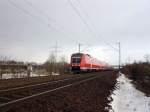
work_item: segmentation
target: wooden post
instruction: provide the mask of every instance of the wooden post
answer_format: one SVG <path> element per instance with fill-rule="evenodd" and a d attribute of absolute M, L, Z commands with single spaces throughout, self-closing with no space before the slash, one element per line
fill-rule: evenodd
<path fill-rule="evenodd" d="M 32 66 L 33 65 L 29 64 L 27 66 L 27 77 L 29 78 L 31 76 Z"/>
<path fill-rule="evenodd" d="M 0 67 L 0 79 L 2 79 L 2 71 Z"/>

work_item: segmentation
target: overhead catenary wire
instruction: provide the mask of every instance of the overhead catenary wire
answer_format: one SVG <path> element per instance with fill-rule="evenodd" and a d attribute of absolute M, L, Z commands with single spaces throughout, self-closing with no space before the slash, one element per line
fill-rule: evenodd
<path fill-rule="evenodd" d="M 57 23 L 58 22 L 50 17 L 48 17 L 50 16 L 45 13 L 43 13 L 45 12 L 41 10 L 37 7 L 31 2 L 28 0 L 22 0 L 31 7 L 37 12 L 42 15 L 46 17 L 49 22 L 53 22 Z M 60 26 L 61 26 L 62 29 L 63 27 L 64 26 L 59 25 Z M 77 41 L 76 43 L 78 43 Z M 82 49 L 82 51 L 83 51 L 83 50 Z"/>
<path fill-rule="evenodd" d="M 46 25 L 46 26 L 52 30 L 56 31 L 57 32 L 61 32 L 59 30 L 54 27 L 49 23 L 47 23 L 43 20 L 37 16 L 33 14 L 29 11 L 23 8 L 16 3 L 15 4 L 14 0 L 7 0 L 8 2 L 16 8 L 20 10 L 26 14 L 33 18 L 42 24 Z"/>
<path fill-rule="evenodd" d="M 45 17 L 49 22 L 53 22 L 57 23 L 56 20 L 53 19 L 42 10 L 39 9 L 41 8 L 36 7 L 31 1 L 27 0 L 22 0 L 31 7 L 39 14 Z"/>
<path fill-rule="evenodd" d="M 93 28 L 95 28 L 95 26 L 92 21 L 90 20 L 90 17 L 87 12 L 85 11 L 81 3 L 79 0 L 76 0 L 76 2 L 78 2 L 79 5 L 80 5 L 80 9 L 82 9 L 83 14 L 84 13 L 84 15 L 88 18 L 91 25 L 93 26 Z M 106 45 L 108 45 L 109 47 L 111 47 L 116 50 L 118 51 L 119 50 L 114 47 L 109 43 L 104 41 L 104 39 L 102 38 L 102 36 L 101 37 L 99 35 L 97 35 L 95 33 L 96 39 L 97 37 L 100 37 L 101 39 L 103 39 L 104 42 L 105 42 Z M 93 31 L 94 32 L 94 31 Z M 99 38 L 98 39 L 99 39 Z"/>
<path fill-rule="evenodd" d="M 79 42 L 79 41 L 75 39 L 77 38 L 72 38 L 71 35 L 67 35 L 66 33 L 61 30 L 60 30 L 55 27 L 52 27 L 54 26 L 49 23 L 53 22 L 57 23 L 57 21 L 51 19 L 48 15 L 42 13 L 44 12 L 38 9 L 40 8 L 34 6 L 34 4 L 33 4 L 29 1 L 25 0 L 28 1 L 26 3 L 31 7 L 37 12 L 39 12 L 37 13 L 43 16 L 46 16 L 48 20 L 49 24 L 46 23 L 48 22 L 46 22 L 42 19 L 37 16 L 26 9 L 21 7 L 21 6 L 14 2 L 16 1 L 13 0 L 8 0 L 9 3 L 13 6 L 27 15 L 31 17 L 33 18 L 31 19 L 37 20 L 35 21 L 39 22 L 44 25 L 47 26 L 50 31 L 53 30 L 56 32 L 60 33 L 64 36 L 61 37 L 69 38 L 67 39 L 72 41 L 69 43 L 73 44 L 71 43 L 78 44 Z"/>
<path fill-rule="evenodd" d="M 72 0 L 68 0 L 68 1 L 70 5 L 76 13 L 80 18 L 87 28 L 91 33 L 93 35 L 94 35 L 93 30 L 92 30 L 87 22 L 83 17 L 75 6 L 71 1 Z"/>
<path fill-rule="evenodd" d="M 116 51 L 117 51 L 119 55 L 118 59 L 120 60 L 118 62 L 119 70 L 120 72 L 121 60 L 121 46 L 119 41 L 118 44 L 119 45 L 118 49 L 111 45 L 110 43 L 106 42 L 104 43 L 106 44 L 112 48 Z M 87 18 L 91 18 L 90 17 L 86 11 L 84 10 L 83 9 L 83 8 L 80 1 L 78 0 L 76 0 L 82 9 L 83 12 Z M 90 21 L 91 25 L 95 26 L 93 23 L 93 22 Z M 98 34 L 98 36 L 99 36 L 99 35 Z M 101 38 L 102 38 L 102 37 L 101 36 Z"/>
<path fill-rule="evenodd" d="M 38 18 L 40 17 L 32 13 L 24 8 L 23 8 L 16 3 L 15 2 L 14 0 L 6 0 L 13 6 L 27 15 L 31 17 L 38 22 L 46 26 L 47 26 L 50 31 L 52 30 L 59 33 L 64 34 L 62 35 L 66 37 L 64 38 L 69 38 L 71 40 L 75 43 L 77 43 L 75 40 L 69 37 L 67 37 L 69 36 L 65 34 L 67 33 L 65 33 L 61 30 L 57 28 L 50 23 L 51 20 L 49 16 L 49 21 L 47 22 L 44 20 L 40 18 Z M 32 6 L 33 9 L 33 5 L 31 3 L 30 6 Z M 34 9 L 36 9 L 35 6 Z M 29 4 L 29 2 L 27 3 Z"/>
<path fill-rule="evenodd" d="M 65 35 L 66 38 L 68 38 L 65 33 L 62 31 L 58 29 L 51 24 L 50 23 L 51 20 L 47 15 L 43 14 L 43 11 L 40 11 L 38 8 L 34 7 L 32 3 L 26 0 L 23 0 L 27 2 L 26 3 L 36 10 L 38 10 L 36 11 L 40 13 L 38 14 L 42 13 L 45 17 L 47 17 L 48 20 L 49 18 L 49 22 L 48 23 L 46 22 L 42 19 L 37 16 L 24 8 L 23 8 L 16 3 L 15 4 L 14 0 L 8 0 L 11 5 L 12 5 L 26 14 L 30 16 L 42 24 L 46 25 L 49 29 L 53 30 L 62 34 Z M 74 6 L 74 10 L 76 10 L 77 15 L 78 13 L 78 17 L 79 15 L 81 19 L 82 17 L 82 20 L 84 23 L 88 28 L 91 33 L 92 34 L 96 36 L 94 37 L 97 37 L 87 22 L 82 16 L 78 10 L 79 9 L 76 9 L 76 7 L 72 4 L 73 3 L 69 0 L 72 6 L 73 8 Z M 79 43 L 75 41 L 71 38 L 69 38 L 71 40 L 75 42 L 75 43 Z M 88 15 L 87 13 L 86 15 Z"/>
<path fill-rule="evenodd" d="M 90 16 L 88 14 L 84 9 L 80 1 L 78 0 L 76 0 L 80 6 L 82 10 L 82 11 L 87 18 L 90 18 Z M 99 37 L 102 39 L 103 39 L 103 40 L 105 43 L 107 45 L 117 51 L 119 50 L 113 46 L 108 42 L 105 42 L 103 38 L 102 36 L 100 37 L 100 35 L 96 35 L 95 33 L 96 37 Z M 95 28 L 95 26 L 91 20 L 90 22 L 90 19 L 89 20 L 90 24 Z M 94 32 L 94 31 L 93 30 L 93 32 Z M 99 39 L 100 38 L 98 38 L 98 39 Z"/>
<path fill-rule="evenodd" d="M 116 43 L 118 44 L 118 48 L 116 48 L 109 43 L 107 41 L 106 44 L 107 44 L 111 47 L 116 51 L 118 52 L 118 57 L 119 55 L 118 59 L 119 61 L 118 62 L 119 70 L 120 72 L 121 64 L 121 43 L 120 42 Z M 83 11 L 88 18 L 90 18 L 90 17 L 87 12 L 86 13 L 84 9 Z M 81 3 L 79 0 L 76 0 L 81 7 L 82 7 Z M 95 25 L 91 22 L 94 27 Z M 82 9 L 83 9 L 84 8 L 82 8 Z"/>
<path fill-rule="evenodd" d="M 99 38 L 98 39 L 99 35 L 96 34 L 92 29 L 85 18 L 82 16 L 80 12 L 72 2 L 73 1 L 69 0 L 68 1 L 70 5 L 76 13 L 80 18 L 87 28 L 91 33 L 92 35 L 93 33 L 93 36 L 97 38 L 98 40 Z M 109 43 L 104 41 L 104 40 L 101 36 L 101 40 L 102 38 L 106 45 L 107 45 L 117 51 L 118 51 L 118 49 L 114 47 Z M 86 11 L 85 10 L 84 11 L 82 7 L 82 12 L 83 12 L 85 16 L 87 16 L 88 19 L 90 17 Z M 79 0 L 76 0 L 80 6 L 81 8 L 82 6 Z M 95 26 L 91 21 L 90 22 L 92 26 Z"/>

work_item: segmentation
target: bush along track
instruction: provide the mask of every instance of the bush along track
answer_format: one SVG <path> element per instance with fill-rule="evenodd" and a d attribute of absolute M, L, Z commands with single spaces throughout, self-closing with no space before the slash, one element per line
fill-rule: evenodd
<path fill-rule="evenodd" d="M 126 73 L 126 77 L 127 75 L 129 79 L 131 79 L 136 88 L 143 92 L 143 94 L 144 92 L 146 96 L 150 96 L 150 88 L 149 90 L 150 86 L 150 63 L 144 62 L 142 63 L 135 63 L 128 65 L 125 66 L 122 71 L 125 75 Z"/>

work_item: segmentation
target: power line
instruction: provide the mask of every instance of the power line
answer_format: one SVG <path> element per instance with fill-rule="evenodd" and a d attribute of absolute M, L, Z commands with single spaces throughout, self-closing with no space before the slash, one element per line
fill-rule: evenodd
<path fill-rule="evenodd" d="M 24 13 L 30 16 L 34 19 L 42 24 L 46 25 L 48 28 L 54 30 L 55 32 L 59 32 L 60 33 L 64 35 L 62 36 L 66 36 L 64 37 L 68 38 L 74 42 L 77 43 L 76 41 L 75 41 L 71 38 L 65 35 L 67 34 L 63 32 L 63 31 L 56 28 L 51 25 L 51 24 L 44 21 L 44 20 L 33 14 L 29 11 L 23 8 L 17 4 L 12 0 L 8 0 L 8 1 L 10 4 Z M 29 1 L 27 2 L 26 0 L 26 3 L 28 3 L 28 6 L 30 4 L 30 7 L 34 8 L 36 10 L 41 11 L 36 8 L 31 4 L 30 3 Z M 47 16 L 45 15 L 47 18 L 47 20 L 48 18 L 50 23 L 50 21 L 51 19 Z M 39 13 L 43 13 L 41 12 L 43 11 L 39 12 Z"/>
<path fill-rule="evenodd" d="M 26 4 L 27 4 L 31 7 L 37 12 L 40 14 L 41 14 L 46 17 L 49 22 L 52 22 L 50 21 L 57 23 L 57 21 L 49 17 L 48 15 L 38 8 L 33 5 L 35 4 L 33 4 L 28 0 L 22 0 L 26 2 Z M 76 43 L 77 43 L 77 42 L 73 40 L 73 39 L 68 37 L 69 39 Z M 62 34 L 67 35 L 65 33 L 61 31 L 61 33 L 64 33 Z M 61 26 L 61 30 L 63 27 L 60 25 L 58 26 Z M 67 36 L 65 36 L 65 37 L 66 37 Z"/>
<path fill-rule="evenodd" d="M 89 26 L 87 22 L 82 16 L 78 10 L 71 1 L 72 0 L 68 0 L 69 3 L 73 9 L 80 18 L 85 25 L 91 33 L 92 34 L 94 34 L 92 30 Z"/>
<path fill-rule="evenodd" d="M 57 21 L 48 16 L 48 15 L 38 8 L 34 6 L 34 4 L 27 0 L 23 0 L 25 3 L 26 1 L 26 5 L 27 4 L 31 7 L 37 12 L 42 15 L 45 16 L 45 19 L 46 17 L 49 22 L 53 22 L 57 23 Z M 58 31 L 64 34 L 65 35 L 67 35 L 62 31 Z M 76 43 L 73 39 L 69 38 L 71 40 L 75 42 Z M 63 27 L 60 25 L 58 26 L 61 26 L 61 30 Z M 66 37 L 67 36 L 65 36 L 65 37 Z"/>
<path fill-rule="evenodd" d="M 24 1 L 37 12 L 40 14 L 41 14 L 46 17 L 49 22 L 52 22 L 50 21 L 57 23 L 57 21 L 48 16 L 48 15 L 38 8 L 34 6 L 34 4 L 27 0 L 22 0 Z M 77 42 L 72 39 L 72 38 L 66 37 L 68 38 L 74 42 L 77 43 Z M 61 28 L 62 29 L 65 27 L 63 26 L 59 24 L 59 25 Z M 61 34 L 62 32 L 65 36 L 66 35 L 62 30 Z"/>
<path fill-rule="evenodd" d="M 51 21 L 56 22 L 56 21 L 48 16 L 45 12 L 34 6 L 31 2 L 27 0 L 22 0 L 31 7 L 38 13 L 43 15 L 44 17 L 45 15 L 45 19 L 46 17 L 48 21 Z"/>
<path fill-rule="evenodd" d="M 89 20 L 90 24 L 94 26 L 94 27 L 96 26 L 92 23 L 94 22 L 91 22 L 90 17 L 86 11 L 84 9 L 80 1 L 78 0 L 75 1 L 78 2 L 79 6 L 80 4 L 80 9 L 82 9 L 82 13 L 83 12 L 86 17 L 87 15 L 87 17 Z"/>
<path fill-rule="evenodd" d="M 12 0 L 8 0 L 8 2 L 16 8 L 20 10 L 24 13 L 30 16 L 34 19 L 35 19 L 39 22 L 45 25 L 50 29 L 52 29 L 56 31 L 57 32 L 59 32 L 65 36 L 65 38 L 67 38 L 73 42 L 71 43 L 76 43 L 77 45 L 78 42 L 71 38 L 71 35 L 70 38 L 65 35 L 67 34 L 55 28 L 50 24 L 48 24 L 40 18 L 39 18 L 33 14 L 29 11 L 23 8 L 17 4 Z M 40 11 L 38 9 L 33 6 L 33 4 L 26 0 L 23 1 L 26 1 L 27 4 L 31 6 L 29 7 L 31 7 L 35 10 Z M 44 14 L 44 16 L 46 16 L 50 23 L 51 20 L 48 16 Z M 55 53 L 58 52 L 55 48 Z M 41 12 L 40 12 L 38 13 L 43 13 Z"/>
<path fill-rule="evenodd" d="M 78 16 L 80 17 L 82 21 L 85 25 L 89 31 L 90 33 L 91 31 L 92 36 L 95 36 L 93 31 L 90 27 L 87 22 L 82 16 L 78 10 L 71 1 L 72 0 L 68 0 L 69 3 Z M 79 51 L 80 53 L 80 50 Z"/>
<path fill-rule="evenodd" d="M 86 20 L 85 18 L 84 20 L 84 18 L 80 13 L 79 11 L 71 1 L 72 0 L 68 0 L 69 3 L 73 9 L 80 18 L 85 25 L 86 25 L 88 29 L 91 33 L 94 33 L 94 36 L 97 38 L 97 33 L 96 35 L 95 32 L 93 32 Z M 121 58 L 120 45 L 119 43 L 119 49 L 116 48 L 111 45 L 110 43 L 106 42 L 104 43 L 109 46 L 119 53 L 119 69 L 120 71 Z M 85 17 L 86 15 L 88 19 L 89 17 L 87 13 L 83 11 L 85 15 Z M 80 2 L 77 0 L 80 5 L 81 6 Z M 93 23 L 92 25 L 94 26 Z M 91 23 L 92 23 L 92 22 L 91 21 Z M 98 36 L 99 37 L 99 34 Z M 101 36 L 101 38 L 102 38 L 102 37 Z M 98 39 L 99 39 L 99 38 L 98 38 Z"/>
<path fill-rule="evenodd" d="M 16 8 L 20 10 L 26 14 L 30 16 L 39 22 L 45 25 L 49 28 L 57 32 L 63 33 L 63 32 L 54 27 L 49 23 L 47 23 L 40 18 L 37 18 L 39 17 L 35 15 L 26 10 L 18 5 L 12 0 L 8 0 L 8 2 Z"/>
<path fill-rule="evenodd" d="M 87 15 L 87 18 L 91 18 L 90 17 L 86 11 L 84 10 L 82 5 L 80 1 L 78 0 L 76 0 L 80 6 L 82 10 L 82 12 L 83 12 L 86 17 Z M 112 46 L 110 43 L 106 42 L 104 43 L 106 44 L 115 50 L 119 51 L 118 50 L 118 49 Z M 92 21 L 89 20 L 90 24 L 95 28 L 95 26 Z M 96 34 L 95 33 L 95 35 L 96 35 Z M 98 34 L 98 36 L 99 36 L 99 35 Z M 101 37 L 102 39 L 102 36 Z M 103 40 L 104 40 L 104 39 L 103 38 Z"/>
<path fill-rule="evenodd" d="M 95 33 L 92 29 L 92 27 L 91 29 L 89 25 L 86 20 L 85 18 L 84 20 L 84 18 L 80 13 L 79 11 L 71 1 L 72 0 L 68 0 L 69 3 L 73 9 L 80 18 L 82 21 L 87 27 L 90 32 L 97 38 L 97 34 L 95 34 Z M 107 42 L 104 43 L 109 46 L 117 51 L 119 50 L 117 49 Z M 82 10 L 85 16 L 87 16 L 88 19 L 89 17 L 89 15 L 83 10 Z M 82 7 L 81 3 L 78 1 L 80 0 L 75 0 L 78 2 L 79 5 L 80 3 L 80 7 Z M 91 21 L 90 22 L 92 26 L 95 26 Z M 82 8 L 82 9 L 83 9 L 84 8 Z M 101 36 L 101 38 L 102 38 L 102 37 Z M 99 38 L 98 37 L 98 39 L 99 39 Z"/>
<path fill-rule="evenodd" d="M 18 5 L 12 0 L 8 0 L 8 2 L 16 8 L 20 10 L 26 14 L 30 16 L 39 22 L 45 25 L 49 28 L 57 32 L 61 32 L 59 30 L 54 27 L 50 24 L 48 22 L 48 24 L 40 18 L 37 18 L 39 17 L 26 10 Z"/>
<path fill-rule="evenodd" d="M 57 62 L 58 52 L 62 52 L 58 49 L 61 49 L 62 48 L 58 46 L 58 42 L 56 41 L 55 45 L 50 48 L 54 50 L 55 59 L 57 60 L 55 60 L 57 64 Z"/>

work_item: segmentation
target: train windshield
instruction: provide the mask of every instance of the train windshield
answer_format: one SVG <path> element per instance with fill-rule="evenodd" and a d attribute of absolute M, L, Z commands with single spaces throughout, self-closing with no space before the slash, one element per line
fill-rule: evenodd
<path fill-rule="evenodd" d="M 81 59 L 83 54 L 81 53 L 76 53 L 72 55 L 71 58 L 71 63 L 74 64 L 80 64 L 81 63 Z"/>
<path fill-rule="evenodd" d="M 76 64 L 80 64 L 81 60 L 81 57 L 72 57 L 72 63 Z"/>

